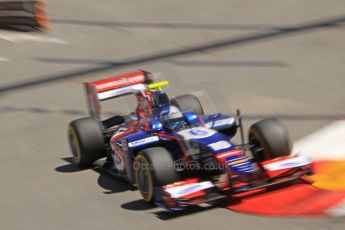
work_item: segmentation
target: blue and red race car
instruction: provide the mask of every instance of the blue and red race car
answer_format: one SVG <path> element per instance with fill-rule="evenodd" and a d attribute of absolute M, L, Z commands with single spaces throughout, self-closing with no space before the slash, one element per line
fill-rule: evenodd
<path fill-rule="evenodd" d="M 151 73 L 144 71 L 138 71 L 127 74 L 85 84 L 90 116 L 72 121 L 69 126 L 68 133 L 72 153 L 76 164 L 82 167 L 90 166 L 99 159 L 106 158 L 105 166 L 115 174 L 126 179 L 130 184 L 137 187 L 145 201 L 152 202 L 171 211 L 181 210 L 187 207 L 239 193 L 257 189 L 297 179 L 312 173 L 311 162 L 303 156 L 291 155 L 291 144 L 287 130 L 281 122 L 274 118 L 268 118 L 253 124 L 249 129 L 248 143 L 244 143 L 242 124 L 239 113 L 235 116 L 224 115 L 220 113 L 205 115 L 202 105 L 196 96 L 189 94 L 176 97 L 170 100 L 162 88 L 167 85 L 168 81 L 153 82 Z M 134 94 L 137 100 L 136 110 L 125 116 L 116 115 L 105 120 L 100 119 L 100 102 L 128 94 Z M 241 135 L 242 143 L 238 145 L 231 141 L 239 129 Z"/>

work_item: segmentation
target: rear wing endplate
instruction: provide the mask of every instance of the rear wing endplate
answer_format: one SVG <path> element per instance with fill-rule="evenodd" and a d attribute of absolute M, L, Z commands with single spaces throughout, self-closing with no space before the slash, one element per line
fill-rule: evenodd
<path fill-rule="evenodd" d="M 96 119 L 100 119 L 100 109 L 101 111 L 100 101 L 107 100 L 116 97 L 128 94 L 135 93 L 146 90 L 147 89 L 146 84 L 153 82 L 150 77 L 151 73 L 144 71 L 138 71 L 131 73 L 100 80 L 92 82 L 85 82 L 84 84 L 86 92 L 89 111 L 89 114 Z"/>

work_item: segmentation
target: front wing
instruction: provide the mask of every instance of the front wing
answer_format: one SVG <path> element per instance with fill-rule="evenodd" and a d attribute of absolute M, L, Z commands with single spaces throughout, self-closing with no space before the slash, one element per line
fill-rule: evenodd
<path fill-rule="evenodd" d="M 285 183 L 301 179 L 307 182 L 311 182 L 304 176 L 312 174 L 312 162 L 304 157 L 300 156 L 291 156 L 287 157 L 282 157 L 261 163 L 261 167 L 264 171 L 266 175 L 265 179 L 255 180 L 249 183 L 234 184 L 231 189 L 225 190 L 220 190 L 215 184 L 210 181 L 202 181 L 198 178 L 193 178 L 171 184 L 161 187 L 155 187 L 155 203 L 159 206 L 171 211 L 177 211 L 182 210 L 190 206 L 217 200 L 236 194 L 263 189 L 276 185 Z"/>

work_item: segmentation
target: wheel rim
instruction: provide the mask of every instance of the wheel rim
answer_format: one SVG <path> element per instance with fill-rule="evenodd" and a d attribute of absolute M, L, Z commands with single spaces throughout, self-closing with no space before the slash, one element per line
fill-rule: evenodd
<path fill-rule="evenodd" d="M 142 170 L 139 171 L 139 181 L 142 193 L 144 193 L 146 196 L 147 192 L 147 171 L 142 169 Z"/>
<path fill-rule="evenodd" d="M 73 128 L 70 128 L 69 131 L 69 137 L 70 145 L 73 157 L 76 163 L 77 161 L 77 164 L 80 160 L 80 149 L 78 140 L 75 132 Z"/>
<path fill-rule="evenodd" d="M 139 189 L 144 199 L 144 200 L 149 202 L 152 201 L 153 195 L 153 184 L 152 177 L 151 173 L 149 169 L 149 165 L 147 161 L 144 157 L 140 156 L 137 158 L 136 165 L 136 176 L 138 189 Z"/>

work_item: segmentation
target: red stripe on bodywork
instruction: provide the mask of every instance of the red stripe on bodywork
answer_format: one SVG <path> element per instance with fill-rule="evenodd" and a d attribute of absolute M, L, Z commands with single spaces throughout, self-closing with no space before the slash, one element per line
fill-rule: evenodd
<path fill-rule="evenodd" d="M 173 139 L 174 140 L 178 140 L 178 137 L 174 136 L 161 133 L 158 133 L 158 136 L 164 138 Z"/>
<path fill-rule="evenodd" d="M 226 158 L 227 158 L 231 156 L 236 156 L 234 155 L 242 156 L 243 154 L 243 152 L 239 150 L 231 150 L 226 152 L 220 153 L 219 153 L 216 155 L 215 155 L 217 159 L 221 164 L 225 164 L 226 162 Z"/>

